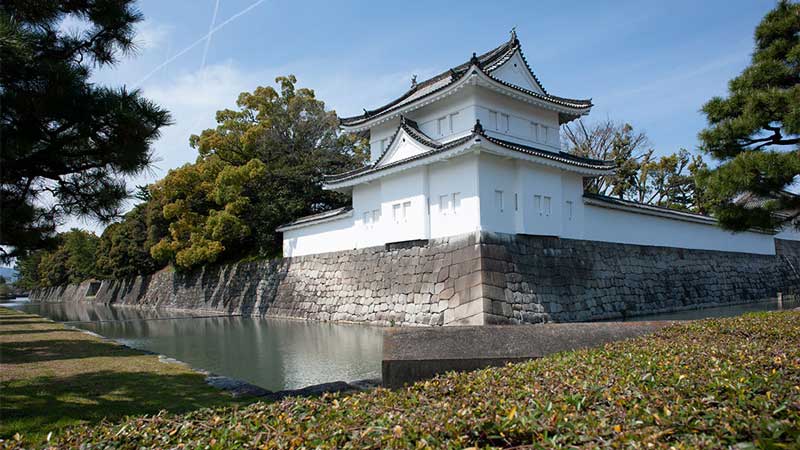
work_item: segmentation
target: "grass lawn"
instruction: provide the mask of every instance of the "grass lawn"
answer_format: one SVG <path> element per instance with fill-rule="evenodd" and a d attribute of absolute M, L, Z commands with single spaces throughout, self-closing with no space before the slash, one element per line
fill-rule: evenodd
<path fill-rule="evenodd" d="M 127 415 L 155 413 L 163 409 L 173 412 L 184 412 L 210 406 L 228 405 L 235 402 L 230 395 L 206 385 L 203 376 L 182 365 L 159 362 L 158 356 L 150 355 L 118 345 L 39 317 L 0 307 L 0 438 L 8 439 L 18 433 L 27 445 L 41 443 L 51 431 L 57 434 L 62 427 L 84 423 L 97 423 L 103 419 L 118 420 Z"/>
<path fill-rule="evenodd" d="M 317 398 L 289 398 L 279 402 L 203 410 L 184 414 L 163 414 L 128 418 L 119 422 L 73 428 L 58 436 L 60 448 L 95 443 L 94 448 L 457 448 L 483 447 L 530 448 L 800 448 L 800 312 L 752 314 L 736 318 L 702 321 L 671 326 L 651 335 L 594 349 L 562 353 L 534 361 L 467 373 L 452 373 L 396 391 L 381 389 L 349 395 L 332 394 Z"/>

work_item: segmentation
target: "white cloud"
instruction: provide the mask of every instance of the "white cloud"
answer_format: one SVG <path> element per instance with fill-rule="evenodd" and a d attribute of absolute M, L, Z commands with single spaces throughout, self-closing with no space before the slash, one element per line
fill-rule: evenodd
<path fill-rule="evenodd" d="M 255 76 L 237 68 L 231 63 L 208 66 L 204 69 L 182 74 L 175 78 L 162 82 L 147 84 L 142 89 L 143 95 L 171 112 L 174 124 L 163 129 L 161 137 L 154 146 L 156 154 L 160 160 L 152 172 L 134 181 L 138 184 L 149 183 L 161 178 L 171 169 L 195 160 L 197 155 L 196 150 L 190 148 L 188 141 L 190 135 L 199 134 L 202 130 L 216 126 L 215 115 L 217 110 L 235 107 L 235 102 L 240 92 L 254 89 L 258 83 Z"/>
<path fill-rule="evenodd" d="M 139 49 L 145 51 L 162 47 L 166 44 L 173 28 L 170 26 L 146 20 L 139 25 L 136 30 L 136 37 L 134 41 Z"/>

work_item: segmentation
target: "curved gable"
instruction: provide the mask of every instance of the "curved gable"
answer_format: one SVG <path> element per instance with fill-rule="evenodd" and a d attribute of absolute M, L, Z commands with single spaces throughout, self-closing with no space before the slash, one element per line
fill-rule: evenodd
<path fill-rule="evenodd" d="M 536 93 L 542 95 L 547 95 L 528 68 L 527 64 L 522 57 L 518 49 L 507 60 L 498 67 L 491 71 L 492 76 L 507 83 Z"/>
<path fill-rule="evenodd" d="M 403 128 L 400 128 L 392 143 L 383 156 L 376 162 L 375 167 L 379 167 L 397 162 L 430 151 L 432 148 L 425 145 L 420 142 Z"/>

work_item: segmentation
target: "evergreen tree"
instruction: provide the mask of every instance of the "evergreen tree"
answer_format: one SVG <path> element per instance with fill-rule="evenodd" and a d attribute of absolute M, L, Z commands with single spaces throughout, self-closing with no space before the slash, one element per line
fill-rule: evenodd
<path fill-rule="evenodd" d="M 153 243 L 149 238 L 148 228 L 153 225 L 148 219 L 153 216 L 148 214 L 151 204 L 143 203 L 136 206 L 127 214 L 121 222 L 111 224 L 104 230 L 99 243 L 96 256 L 98 275 L 103 278 L 122 279 L 155 272 L 161 267 L 149 254 Z"/>
<path fill-rule="evenodd" d="M 259 159 L 265 166 L 265 175 L 259 178 L 251 200 L 253 205 L 244 220 L 254 225 L 251 249 L 263 256 L 275 256 L 281 254 L 281 234 L 274 231 L 276 227 L 302 216 L 321 212 L 349 204 L 349 197 L 338 193 L 322 190 L 322 175 L 342 172 L 360 167 L 366 159 L 367 146 L 360 137 L 338 134 L 338 119 L 334 111 L 326 110 L 324 102 L 316 98 L 314 90 L 296 87 L 296 78 L 291 75 L 275 79 L 280 88 L 258 87 L 253 93 L 241 93 L 237 102 L 239 109 L 217 111 L 217 127 L 192 136 L 190 141 L 203 157 L 213 155 L 232 165 L 242 165 L 253 159 Z"/>
<path fill-rule="evenodd" d="M 728 97 L 713 97 L 702 109 L 709 123 L 709 127 L 700 132 L 701 148 L 720 160 L 719 167 L 702 173 L 698 181 L 706 187 L 706 205 L 719 219 L 722 226 L 732 230 L 744 230 L 754 227 L 770 229 L 787 225 L 799 226 L 800 198 L 785 191 L 800 175 L 800 62 L 800 5 L 786 1 L 780 1 L 775 9 L 766 15 L 755 31 L 755 48 L 750 66 L 729 82 Z M 763 200 L 756 206 L 736 203 L 742 194 L 749 194 Z"/>
<path fill-rule="evenodd" d="M 134 25 L 143 19 L 130 0 L 101 1 L 96 0 L 45 1 L 9 0 L 0 3 L 0 146 L 2 150 L 0 157 L 0 257 L 7 259 L 53 242 L 56 224 L 67 214 L 107 220 L 117 215 L 122 202 L 128 195 L 124 177 L 138 173 L 149 166 L 152 160 L 151 144 L 170 120 L 167 112 L 141 96 L 138 91 L 98 86 L 90 81 L 91 68 L 113 65 L 119 57 L 134 50 Z M 79 30 L 68 30 L 61 25 L 67 19 L 85 25 Z M 38 199 L 48 200 L 48 208 L 41 207 Z"/>

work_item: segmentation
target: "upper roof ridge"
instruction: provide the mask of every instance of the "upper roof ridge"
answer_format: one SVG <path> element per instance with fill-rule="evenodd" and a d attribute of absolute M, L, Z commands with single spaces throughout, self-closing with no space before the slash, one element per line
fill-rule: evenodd
<path fill-rule="evenodd" d="M 340 123 L 345 126 L 356 126 L 390 111 L 442 90 L 459 80 L 474 67 L 485 75 L 498 82 L 549 102 L 568 108 L 586 109 L 592 106 L 591 100 L 573 99 L 555 96 L 548 93 L 530 66 L 522 50 L 515 26 L 510 32 L 509 39 L 498 46 L 480 55 L 474 51 L 468 61 L 422 81 L 418 81 L 415 74 L 412 78 L 411 87 L 402 95 L 396 99 L 380 107 L 370 110 L 365 109 L 363 114 L 356 116 L 340 118 Z M 540 92 L 531 91 L 523 87 L 517 86 L 494 77 L 492 73 L 514 56 L 517 52 Z M 567 111 L 568 120 L 579 115 Z"/>

